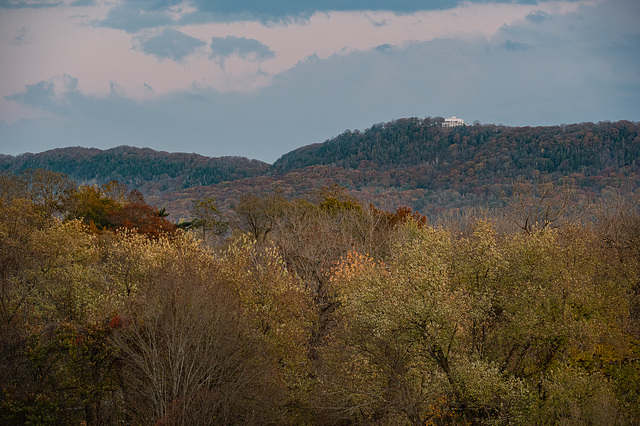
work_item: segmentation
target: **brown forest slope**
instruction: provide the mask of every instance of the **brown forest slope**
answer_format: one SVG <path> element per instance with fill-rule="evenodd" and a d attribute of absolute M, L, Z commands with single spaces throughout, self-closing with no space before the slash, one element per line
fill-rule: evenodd
<path fill-rule="evenodd" d="M 186 189 L 182 192 L 151 197 L 153 201 L 166 206 L 169 211 L 187 214 L 190 199 L 214 194 L 224 206 L 248 191 L 258 195 L 278 189 L 288 196 L 301 196 L 326 185 L 336 183 L 346 187 L 353 196 L 384 209 L 392 209 L 400 205 L 407 205 L 430 216 L 452 208 L 482 205 L 493 206 L 501 204 L 501 194 L 509 194 L 512 184 L 520 180 L 539 179 L 570 182 L 575 186 L 576 196 L 591 199 L 599 197 L 603 191 L 629 192 L 638 188 L 640 165 L 640 124 L 627 121 L 592 123 L 545 127 L 511 127 L 491 125 L 476 125 L 450 129 L 440 128 L 438 119 L 408 118 L 374 126 L 364 131 L 348 131 L 324 143 L 306 146 L 285 155 L 276 161 L 267 175 L 222 183 L 208 187 Z"/>

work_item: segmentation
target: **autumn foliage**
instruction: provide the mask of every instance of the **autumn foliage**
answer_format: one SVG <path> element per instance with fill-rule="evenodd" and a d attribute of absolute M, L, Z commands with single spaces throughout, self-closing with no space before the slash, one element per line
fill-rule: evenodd
<path fill-rule="evenodd" d="M 0 194 L 0 424 L 41 424 L 195 424 L 420 425 L 637 424 L 640 420 L 640 210 L 632 198 L 613 198 L 579 216 L 557 211 L 553 195 L 534 206 L 519 193 L 509 214 L 429 218 L 403 206 L 390 213 L 362 203 L 337 186 L 325 188 L 307 199 L 289 199 L 281 194 L 243 197 L 224 218 L 231 228 L 208 240 L 200 229 L 178 230 L 136 192 L 116 183 L 50 192 L 47 198 L 32 196 L 29 187 L 8 177 Z M 545 213 L 555 220 L 538 224 Z M 563 194 L 556 187 L 549 194 Z"/>
<path fill-rule="evenodd" d="M 125 186 L 115 182 L 111 182 L 100 187 L 94 186 L 82 186 L 73 196 L 73 203 L 68 215 L 69 218 L 79 218 L 89 225 L 99 230 L 107 229 L 112 230 L 123 228 L 144 234 L 153 238 L 157 238 L 162 234 L 172 233 L 176 230 L 176 226 L 165 219 L 157 209 L 148 205 L 140 193 L 135 190 L 129 191 Z"/>

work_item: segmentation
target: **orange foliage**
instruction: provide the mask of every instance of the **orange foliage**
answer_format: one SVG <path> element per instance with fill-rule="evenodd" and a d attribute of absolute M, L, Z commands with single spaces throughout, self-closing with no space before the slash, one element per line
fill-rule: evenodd
<path fill-rule="evenodd" d="M 362 276 L 366 276 L 376 268 L 376 261 L 369 256 L 357 252 L 351 251 L 344 256 L 341 260 L 335 264 L 332 273 L 332 281 L 347 281 L 355 277 Z"/>
<path fill-rule="evenodd" d="M 158 239 L 160 235 L 173 233 L 177 229 L 175 225 L 166 220 L 157 209 L 147 204 L 138 190 L 129 191 L 126 186 L 114 181 L 100 187 L 94 186 L 83 186 L 75 193 L 75 204 L 68 219 L 80 218 L 97 232 L 103 230 L 128 229 L 146 235 L 151 238 Z"/>
<path fill-rule="evenodd" d="M 420 228 L 427 225 L 427 218 L 423 215 L 416 211 L 413 211 L 410 207 L 406 206 L 401 206 L 396 209 L 396 213 L 391 216 L 395 224 L 396 223 L 404 223 L 412 219 L 418 226 Z"/>
<path fill-rule="evenodd" d="M 109 228 L 124 228 L 130 230 L 134 230 L 139 233 L 144 234 L 152 238 L 158 238 L 163 234 L 172 233 L 176 230 L 176 226 L 165 219 L 159 216 L 157 209 L 154 208 L 143 202 L 136 202 L 127 204 L 117 210 L 109 213 Z"/>

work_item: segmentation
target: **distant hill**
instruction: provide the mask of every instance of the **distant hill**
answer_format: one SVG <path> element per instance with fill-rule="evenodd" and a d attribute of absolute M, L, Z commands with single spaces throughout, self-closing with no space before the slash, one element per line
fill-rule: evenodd
<path fill-rule="evenodd" d="M 610 168 L 621 169 L 627 167 L 635 167 L 640 154 L 639 124 L 626 121 L 576 124 L 572 125 L 541 127 L 513 127 L 490 125 L 476 125 L 451 128 L 442 128 L 437 120 L 431 119 L 408 118 L 375 125 L 364 131 L 346 132 L 324 143 L 305 146 L 282 156 L 272 165 L 277 172 L 282 173 L 312 165 L 327 165 L 359 170 L 390 170 L 411 167 L 423 167 L 433 179 L 455 170 L 460 174 L 493 179 L 499 177 L 510 177 L 535 170 L 549 173 L 599 175 L 602 170 Z"/>
<path fill-rule="evenodd" d="M 508 193 L 513 181 L 540 176 L 553 180 L 568 177 L 575 185 L 579 196 L 593 200 L 605 191 L 636 191 L 640 186 L 640 124 L 627 121 L 590 123 L 540 127 L 513 127 L 482 124 L 442 129 L 441 118 L 408 118 L 375 125 L 363 131 L 347 131 L 325 142 L 301 147 L 282 156 L 273 165 L 240 157 L 211 158 L 193 154 L 179 154 L 127 147 L 104 150 L 77 148 L 57 149 L 38 154 L 26 154 L 14 157 L 0 155 L 0 171 L 16 172 L 28 168 L 42 168 L 67 173 L 78 182 L 101 183 L 114 179 L 141 190 L 151 203 L 165 207 L 173 219 L 188 216 L 191 200 L 210 195 L 216 196 L 222 206 L 229 207 L 245 193 L 264 194 L 277 190 L 291 197 L 308 195 L 322 186 L 338 182 L 365 203 L 372 202 L 385 210 L 407 205 L 428 215 L 458 207 L 501 204 L 500 193 Z"/>
<path fill-rule="evenodd" d="M 500 194 L 509 192 L 513 181 L 541 176 L 553 180 L 567 178 L 575 184 L 578 195 L 591 199 L 598 198 L 603 191 L 636 191 L 640 186 L 640 124 L 627 121 L 573 124 L 569 125 L 537 127 L 512 127 L 496 125 L 475 125 L 452 128 L 442 128 L 440 119 L 407 118 L 375 125 L 365 131 L 348 131 L 323 143 L 305 146 L 284 155 L 274 163 L 273 168 L 281 177 L 293 173 L 301 175 L 306 168 L 322 165 L 332 169 L 331 174 L 336 181 L 369 199 L 376 199 L 384 203 L 385 197 L 392 203 L 404 203 L 427 214 L 458 207 L 474 205 L 495 205 L 501 203 Z"/>
<path fill-rule="evenodd" d="M 211 158 L 196 154 L 162 152 L 146 148 L 142 149 L 125 146 L 121 146 L 112 149 L 104 150 L 77 147 L 56 149 L 36 154 L 24 154 L 16 156 L 0 156 L 0 172 L 6 171 L 16 173 L 26 169 L 39 168 L 65 173 L 78 182 L 102 184 L 112 180 L 116 180 L 129 186 L 140 190 L 146 194 L 165 193 L 195 186 L 205 186 L 227 181 L 262 175 L 270 169 L 269 164 L 256 160 L 251 160 L 241 157 L 225 157 Z"/>

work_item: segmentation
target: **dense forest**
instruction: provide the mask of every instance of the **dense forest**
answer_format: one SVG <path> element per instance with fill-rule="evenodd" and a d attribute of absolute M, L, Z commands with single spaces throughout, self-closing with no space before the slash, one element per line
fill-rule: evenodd
<path fill-rule="evenodd" d="M 469 166 L 476 169 L 476 178 L 513 176 L 518 173 L 529 173 L 534 170 L 551 173 L 593 175 L 604 169 L 611 168 L 637 167 L 636 161 L 640 153 L 640 125 L 628 121 L 591 123 L 544 127 L 512 127 L 480 124 L 450 128 L 442 128 L 438 119 L 407 118 L 375 125 L 364 131 L 348 131 L 324 143 L 302 147 L 283 156 L 273 164 L 280 173 L 319 164 L 362 170 L 369 168 L 385 170 L 416 166 L 431 166 L 437 175 L 451 167 L 458 168 L 462 175 Z"/>
<path fill-rule="evenodd" d="M 241 157 L 227 157 L 211 158 L 195 154 L 158 152 L 147 148 L 143 149 L 125 146 L 106 150 L 92 149 L 77 147 L 56 149 L 37 154 L 23 154 L 15 157 L 0 155 L 0 171 L 17 173 L 31 169 L 43 169 L 66 174 L 78 182 L 102 185 L 113 180 L 120 182 L 147 194 L 154 194 L 174 191 L 189 187 L 210 185 L 264 174 L 269 168 L 268 164 L 255 160 L 251 160 Z"/>
<path fill-rule="evenodd" d="M 346 187 L 370 193 L 373 188 L 394 191 L 414 191 L 404 202 L 428 214 L 444 209 L 487 203 L 497 205 L 500 192 L 509 192 L 511 181 L 543 175 L 552 180 L 570 179 L 582 195 L 593 198 L 608 188 L 638 188 L 640 166 L 640 124 L 626 121 L 591 123 L 546 127 L 511 127 L 479 124 L 452 128 L 441 128 L 439 119 L 408 118 L 374 126 L 364 131 L 347 131 L 335 138 L 320 144 L 306 146 L 285 155 L 274 163 L 273 168 L 282 174 L 307 167 L 321 165 L 343 169 L 343 172 L 334 172 Z"/>
<path fill-rule="evenodd" d="M 151 204 L 165 207 L 174 221 L 187 216 L 193 199 L 214 195 L 223 210 L 229 209 L 242 194 L 269 195 L 275 188 L 290 197 L 304 197 L 321 187 L 337 183 L 347 188 L 352 196 L 387 210 L 406 205 L 432 218 L 448 210 L 477 206 L 497 207 L 503 204 L 504 194 L 510 195 L 514 182 L 541 176 L 558 183 L 572 184 L 576 197 L 590 202 L 611 191 L 633 192 L 639 185 L 640 124 L 626 121 L 576 124 L 544 127 L 512 127 L 482 124 L 452 128 L 441 128 L 442 118 L 401 119 L 375 125 L 364 131 L 347 131 L 323 143 L 305 146 L 284 155 L 272 165 L 236 157 L 209 158 L 191 154 L 173 154 L 129 147 L 120 147 L 105 151 L 77 148 L 58 149 L 38 154 L 24 154 L 16 157 L 0 156 L 0 170 L 16 173 L 31 168 L 40 168 L 67 174 L 79 183 L 103 184 L 116 180 L 140 191 Z"/>
<path fill-rule="evenodd" d="M 189 218 L 178 223 L 167 220 L 167 211 L 151 207 L 140 192 L 115 181 L 100 185 L 78 185 L 67 175 L 45 170 L 0 174 L 0 424 L 151 424 L 432 425 L 455 424 L 480 425 L 627 425 L 640 423 L 640 210 L 637 198 L 607 192 L 589 206 L 574 202 L 567 188 L 548 176 L 515 182 L 504 199 L 504 208 L 428 218 L 406 206 L 387 211 L 354 199 L 344 187 L 333 185 L 318 188 L 304 197 L 289 197 L 277 188 L 266 195 L 242 194 L 226 213 L 208 196 L 192 199 Z"/>

